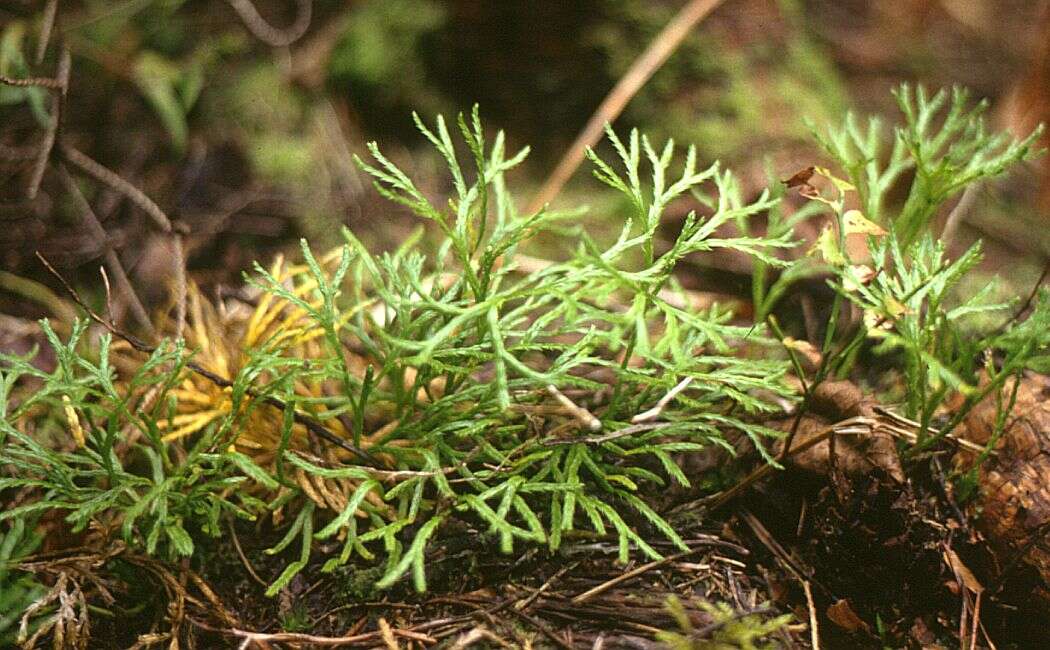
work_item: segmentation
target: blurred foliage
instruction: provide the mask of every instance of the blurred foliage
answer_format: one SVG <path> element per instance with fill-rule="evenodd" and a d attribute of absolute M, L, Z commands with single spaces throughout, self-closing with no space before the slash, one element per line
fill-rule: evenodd
<path fill-rule="evenodd" d="M 619 78 L 680 7 L 679 3 L 607 0 L 540 6 L 520 1 L 487 5 L 461 0 L 441 4 L 430 0 L 372 0 L 354 4 L 328 65 L 329 88 L 336 93 L 347 92 L 362 115 L 379 127 L 405 129 L 411 125 L 390 123 L 409 109 L 438 112 L 479 101 L 518 139 L 535 141 L 541 157 L 557 154 Z M 809 35 L 796 2 L 783 0 L 778 9 L 792 27 L 774 36 L 775 41 L 743 40 L 730 29 L 703 30 L 690 37 L 630 104 L 622 121 L 660 136 L 697 143 L 703 158 L 727 157 L 763 137 L 772 128 L 783 131 L 782 136 L 800 139 L 806 135 L 795 117 L 769 121 L 771 112 L 824 118 L 841 112 L 846 105 L 844 87 L 827 57 Z"/>
<path fill-rule="evenodd" d="M 32 575 L 17 570 L 17 564 L 38 549 L 43 536 L 33 530 L 36 522 L 32 519 L 15 519 L 6 531 L 0 530 L 0 646 L 9 647 L 14 644 L 20 624 L 28 608 L 45 594 L 46 590 Z M 27 630 L 32 631 L 36 626 L 27 622 Z"/>
<path fill-rule="evenodd" d="M 249 163 L 244 171 L 254 190 L 290 198 L 280 217 L 288 226 L 262 229 L 285 247 L 302 234 L 322 248 L 336 244 L 335 225 L 349 225 L 353 218 L 394 220 L 387 208 L 380 208 L 348 161 L 371 133 L 411 149 L 428 191 L 448 192 L 437 165 L 407 119 L 410 110 L 448 114 L 479 102 L 494 122 L 505 129 L 510 144 L 533 143 L 534 154 L 524 174 L 539 177 L 564 150 L 599 102 L 682 5 L 674 0 L 584 0 L 576 3 L 484 2 L 477 0 L 317 0 L 310 30 L 289 48 L 273 50 L 258 42 L 226 3 L 173 0 L 135 0 L 119 3 L 90 0 L 60 11 L 60 27 L 73 55 L 73 86 L 63 132 L 93 143 L 88 153 L 115 168 L 145 142 L 163 144 L 164 152 L 150 151 L 147 174 L 160 190 L 151 192 L 164 206 L 165 193 L 174 194 L 181 176 L 195 174 L 196 158 L 226 146 Z M 767 155 L 811 148 L 798 116 L 807 115 L 816 122 L 833 122 L 853 103 L 824 26 L 813 16 L 822 4 L 800 0 L 745 1 L 733 10 L 719 10 L 694 31 L 631 102 L 618 122 L 624 128 L 639 127 L 657 138 L 696 143 L 700 159 L 750 164 Z M 57 48 L 54 41 L 42 66 L 30 66 L 43 6 L 22 10 L 0 33 L 0 68 L 14 77 L 53 71 Z M 22 104 L 19 138 L 4 138 L 4 144 L 27 143 L 29 115 L 38 132 L 49 120 L 44 89 L 0 87 L 0 110 Z M 294 2 L 261 3 L 262 14 L 275 25 L 288 25 Z M 192 203 L 202 220 L 226 209 L 216 199 Z M 113 224 L 135 234 L 142 221 L 132 212 Z M 232 171 L 217 168 L 197 183 L 223 182 Z M 406 232 L 403 227 L 380 233 L 388 247 Z M 745 174 L 746 191 L 756 191 L 766 180 Z M 258 247 L 259 241 L 239 237 L 239 246 Z M 195 198 L 195 188 L 181 188 L 179 196 Z M 608 197 L 590 195 L 587 200 L 602 205 Z"/>
<path fill-rule="evenodd" d="M 438 30 L 447 27 L 447 10 L 434 0 L 369 0 L 357 3 L 351 8 L 342 33 L 328 63 L 328 82 L 335 91 L 345 89 L 354 97 L 365 102 L 368 109 L 379 112 L 399 107 L 409 107 L 428 113 L 448 110 L 449 102 L 428 77 L 425 46 Z"/>
<path fill-rule="evenodd" d="M 662 136 L 696 143 L 704 157 L 725 159 L 740 155 L 751 144 L 771 149 L 770 137 L 803 140 L 806 135 L 798 114 L 827 119 L 842 112 L 846 106 L 845 89 L 838 73 L 812 37 L 802 18 L 802 8 L 797 0 L 781 0 L 777 5 L 788 27 L 786 31 L 769 34 L 770 38 L 750 42 L 731 28 L 702 30 L 688 39 L 630 104 L 623 118 Z M 628 70 L 643 45 L 649 43 L 679 9 L 678 3 L 655 3 L 642 0 L 606 1 L 606 18 L 592 30 L 591 41 L 607 61 L 609 79 L 617 79 Z"/>
<path fill-rule="evenodd" d="M 23 51 L 23 42 L 26 30 L 26 24 L 20 21 L 13 21 L 6 26 L 0 34 L 0 74 L 17 78 L 29 76 L 29 67 Z M 44 103 L 45 89 L 37 87 L 15 87 L 0 84 L 0 106 L 5 105 L 27 103 L 39 125 L 45 125 L 49 118 Z"/>
<path fill-rule="evenodd" d="M 237 139 L 247 143 L 247 154 L 255 172 L 271 180 L 294 187 L 308 177 L 314 157 L 307 127 L 307 108 L 297 93 L 284 89 L 279 73 L 272 65 L 260 64 L 246 70 L 230 85 L 220 89 L 211 108 L 215 121 L 233 128 Z"/>

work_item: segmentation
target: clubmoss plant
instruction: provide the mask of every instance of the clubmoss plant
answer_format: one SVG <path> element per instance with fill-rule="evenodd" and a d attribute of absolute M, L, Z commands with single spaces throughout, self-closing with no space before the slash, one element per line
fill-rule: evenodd
<path fill-rule="evenodd" d="M 905 397 L 904 414 L 919 421 L 918 443 L 908 453 L 923 451 L 955 429 L 974 405 L 991 394 L 997 397 L 1004 419 L 1014 401 L 1010 395 L 1000 393 L 1011 377 L 1019 377 L 1025 369 L 1044 369 L 1050 338 L 1050 295 L 1040 291 L 1018 311 L 1009 303 L 992 303 L 993 285 L 963 296 L 959 284 L 981 261 L 980 241 L 953 260 L 933 233 L 935 218 L 943 212 L 949 200 L 974 184 L 1000 175 L 1009 167 L 1040 153 L 1032 148 L 1043 128 L 1018 141 L 1003 133 L 989 134 L 983 118 L 986 101 L 969 108 L 967 93 L 958 88 L 929 95 L 921 86 L 914 90 L 905 84 L 895 93 L 905 122 L 893 132 L 892 146 L 884 152 L 886 133 L 879 118 L 869 119 L 866 130 L 849 114 L 842 125 L 814 135 L 847 178 L 839 178 L 825 168 L 812 168 L 789 181 L 832 217 L 813 248 L 814 259 L 800 264 L 827 268 L 836 295 L 821 351 L 822 360 L 808 388 L 833 375 L 846 376 L 863 348 L 898 359 Z M 935 423 L 949 397 L 958 394 L 964 399 L 949 416 Z M 851 303 L 863 317 L 855 327 L 843 327 L 844 314 Z M 905 183 L 906 198 L 900 206 L 892 205 L 888 193 Z M 979 327 L 974 315 L 1000 314 L 995 327 Z M 786 290 L 781 286 L 795 277 L 784 273 L 768 294 Z M 847 244 L 849 237 L 865 239 L 863 254 Z M 755 305 L 769 312 L 767 293 Z M 822 191 L 809 181 L 822 178 L 828 187 Z"/>
<path fill-rule="evenodd" d="M 78 321 L 63 341 L 46 320 L 41 325 L 58 362 L 54 371 L 41 371 L 27 357 L 5 356 L 0 363 L 0 490 L 22 489 L 30 498 L 0 514 L 0 521 L 16 522 L 43 511 L 62 511 L 74 532 L 86 529 L 168 557 L 191 555 L 198 535 L 219 536 L 223 517 L 268 518 L 284 532 L 270 554 L 288 554 L 288 564 L 267 590 L 273 596 L 315 559 L 317 540 L 335 540 L 343 546 L 322 565 L 330 572 L 354 559 L 382 570 L 375 588 L 386 589 L 410 572 L 417 589 L 425 589 L 429 549 L 452 518 L 481 531 L 507 554 L 519 543 L 542 545 L 556 553 L 569 533 L 611 537 L 625 562 L 632 550 L 655 558 L 654 537 L 685 547 L 678 534 L 645 498 L 670 483 L 690 484 L 674 457 L 745 436 L 771 464 L 770 440 L 783 434 L 759 424 L 794 396 L 783 379 L 792 364 L 808 392 L 827 377 L 848 372 L 862 346 L 900 356 L 909 395 L 906 411 L 922 422 L 919 449 L 952 431 L 962 414 L 934 427 L 934 416 L 952 391 L 963 393 L 965 410 L 1047 356 L 1050 302 L 1040 297 L 1027 320 L 1012 318 L 996 331 L 976 334 L 963 326 L 966 315 L 991 308 L 980 295 L 958 301 L 951 290 L 980 257 L 975 248 L 953 262 L 925 231 L 942 203 L 961 189 L 1028 155 L 1031 139 L 1017 143 L 988 135 L 957 92 L 941 130 L 930 127 L 945 98 L 900 92 L 906 120 L 887 161 L 880 159 L 878 121 L 862 134 L 852 117 L 822 140 L 849 178 L 817 168 L 799 182 L 816 206 L 793 216 L 779 210 L 777 191 L 747 202 L 732 174 L 715 165 L 700 169 L 693 147 L 678 158 L 672 141 L 659 148 L 635 131 L 623 140 L 609 129 L 615 163 L 590 154 L 597 179 L 626 196 L 632 211 L 613 241 L 597 241 L 558 211 L 518 214 L 505 177 L 528 153 L 508 154 L 502 132 L 488 142 L 476 110 L 457 121 L 464 157 L 444 120 L 418 127 L 447 163 L 453 196 L 435 203 L 373 143 L 370 161 L 357 160 L 382 195 L 413 210 L 425 225 L 397 250 L 375 254 L 347 230 L 342 247 L 318 256 L 302 241 L 302 264 L 257 265 L 246 281 L 256 289 L 251 306 L 211 305 L 192 290 L 186 338 L 146 345 L 115 329 L 89 341 L 88 322 Z M 749 256 L 756 267 L 755 312 L 765 318 L 798 277 L 829 270 L 836 293 L 817 371 L 807 375 L 790 344 L 779 359 L 761 324 L 735 324 L 724 307 L 690 308 L 674 277 L 677 264 L 690 254 L 722 250 Z M 811 257 L 785 262 L 795 223 L 820 209 L 833 215 Z M 667 206 L 690 193 L 702 204 L 667 242 L 661 224 Z M 520 254 L 531 238 L 547 234 L 571 243 L 562 260 L 540 261 Z M 889 208 L 887 193 L 909 168 L 916 174 L 901 211 Z M 867 235 L 867 257 L 852 260 L 847 237 Z M 851 303 L 867 316 L 851 329 L 843 316 Z M 767 215 L 766 235 L 748 224 L 757 215 Z M 823 176 L 831 185 L 822 192 L 809 179 Z"/>
<path fill-rule="evenodd" d="M 745 203 L 733 176 L 715 165 L 700 170 L 692 147 L 676 168 L 673 142 L 658 149 L 635 131 L 625 142 L 608 131 L 619 158 L 615 166 L 591 154 L 597 178 L 628 196 L 634 211 L 614 242 L 595 242 L 584 231 L 565 226 L 566 213 L 517 214 L 503 176 L 528 153 L 506 154 L 502 132 L 488 145 L 477 112 L 458 121 L 470 168 L 461 163 L 446 122 L 418 126 L 448 163 L 454 195 L 446 204 L 434 204 L 373 143 L 372 162 L 358 161 L 383 195 L 410 208 L 431 226 L 394 252 L 375 255 L 347 231 L 345 246 L 319 257 L 303 241 L 301 266 L 258 267 L 247 280 L 259 290 L 256 307 L 238 323 L 222 319 L 192 291 L 187 339 L 163 343 L 150 353 L 119 350 L 130 372 L 120 377 L 109 360 L 121 343 L 103 335 L 96 354 L 83 354 L 84 321 L 63 342 L 44 324 L 60 367 L 48 374 L 21 358 L 4 358 L 4 386 L 35 379 L 44 388 L 19 397 L 4 420 L 2 462 L 16 469 L 4 486 L 37 488 L 40 499 L 0 515 L 5 520 L 40 510 L 64 510 L 76 530 L 94 524 L 152 552 L 189 556 L 196 533 L 216 535 L 224 513 L 252 519 L 266 514 L 292 523 L 270 553 L 299 549 L 269 590 L 274 594 L 311 560 L 315 540 L 340 539 L 344 548 L 323 567 L 331 571 L 354 556 L 385 565 L 381 589 L 411 571 L 417 589 L 425 589 L 426 549 L 453 516 L 483 528 L 504 553 L 520 541 L 558 549 L 567 533 L 584 529 L 616 539 L 625 562 L 632 547 L 654 558 L 653 532 L 684 548 L 678 534 L 644 499 L 669 481 L 690 484 L 672 456 L 726 443 L 726 432 L 743 433 L 769 459 L 768 440 L 780 434 L 757 423 L 792 394 L 782 381 L 788 365 L 776 359 L 744 358 L 735 352 L 738 341 L 762 342 L 760 331 L 730 323 L 730 313 L 716 305 L 700 311 L 685 308 L 672 277 L 678 262 L 692 252 L 724 249 L 742 252 L 775 267 L 785 265 L 770 251 L 792 245 L 788 231 L 775 238 L 726 235 L 723 226 L 746 220 L 776 204 L 767 194 Z M 553 229 L 575 242 L 567 259 L 524 272 L 517 266 L 517 252 L 530 238 Z M 669 246 L 656 243 L 662 214 L 671 201 L 701 188 L 710 206 L 704 215 L 691 214 Z M 311 436 L 305 418 L 346 444 L 335 447 Z M 56 449 L 41 442 L 45 434 L 59 441 Z"/>

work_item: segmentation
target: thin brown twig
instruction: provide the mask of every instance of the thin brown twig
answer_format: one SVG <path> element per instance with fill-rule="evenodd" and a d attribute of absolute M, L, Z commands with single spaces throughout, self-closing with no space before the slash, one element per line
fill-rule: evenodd
<path fill-rule="evenodd" d="M 67 142 L 59 140 L 59 148 L 64 158 L 83 172 L 97 181 L 121 193 L 142 210 L 151 218 L 158 229 L 165 233 L 172 233 L 171 221 L 160 207 L 143 192 L 117 174 L 78 150 Z"/>
<path fill-rule="evenodd" d="M 234 526 L 232 522 L 228 522 L 228 526 L 235 550 L 241 560 L 243 565 L 253 580 L 264 588 L 268 588 L 269 584 L 259 576 L 247 558 L 242 548 Z"/>
<path fill-rule="evenodd" d="M 382 638 L 379 631 L 365 633 L 341 637 L 329 637 L 300 633 L 283 632 L 279 633 L 265 633 L 248 631 L 236 628 L 218 629 L 191 618 L 192 622 L 200 627 L 213 631 L 232 635 L 253 643 L 268 642 L 295 643 L 307 643 L 325 647 L 334 647 L 355 645 L 367 642 L 374 642 Z M 425 634 L 409 630 L 393 629 L 391 631 L 394 636 L 433 645 L 437 640 Z"/>
<path fill-rule="evenodd" d="M 642 432 L 665 428 L 673 425 L 675 423 L 662 422 L 660 423 L 644 423 L 631 425 L 619 430 L 598 435 L 588 436 L 578 436 L 566 438 L 554 438 L 540 441 L 543 446 L 553 446 L 570 445 L 579 443 L 592 444 L 599 444 Z"/>
<path fill-rule="evenodd" d="M 849 419 L 827 427 L 817 435 L 792 448 L 788 456 L 794 456 L 825 441 L 834 433 L 840 434 L 849 433 L 862 433 L 857 427 L 862 428 L 869 432 L 874 425 L 873 419 L 861 416 Z M 718 509 L 764 478 L 776 469 L 774 465 L 767 463 L 758 467 L 743 479 L 724 491 L 712 495 L 703 500 L 709 511 Z"/>
<path fill-rule="evenodd" d="M 548 384 L 546 389 L 559 403 L 566 410 L 589 430 L 595 432 L 600 431 L 602 427 L 601 421 L 586 409 L 578 405 L 565 395 L 553 384 Z"/>
<path fill-rule="evenodd" d="M 104 261 L 132 313 L 136 320 L 150 338 L 156 338 L 156 332 L 143 305 L 134 289 L 116 252 L 109 243 L 108 236 L 87 200 L 64 165 L 60 163 L 56 167 L 58 177 L 80 215 L 81 223 L 90 233 L 104 252 Z"/>
<path fill-rule="evenodd" d="M 618 575 L 572 598 L 571 602 L 575 604 L 581 604 L 617 585 L 669 563 L 699 552 L 699 548 L 681 552 L 650 562 Z"/>
<path fill-rule="evenodd" d="M 914 444 L 918 441 L 920 431 L 926 435 L 933 435 L 937 432 L 927 427 L 924 431 L 921 423 L 906 418 L 880 405 L 875 405 L 871 409 L 885 420 L 879 423 L 881 430 L 893 436 Z M 944 440 L 958 448 L 975 453 L 987 453 L 994 456 L 998 456 L 998 450 L 989 450 L 982 446 L 953 434 L 945 434 Z"/>
<path fill-rule="evenodd" d="M 35 55 L 35 62 L 38 66 L 42 63 L 48 46 L 57 14 L 58 0 L 48 0 L 44 10 L 40 32 Z"/>
<path fill-rule="evenodd" d="M 534 617 L 522 611 L 511 609 L 508 610 L 538 630 L 553 643 L 564 650 L 573 650 L 573 647 L 560 637 L 546 625 L 541 622 Z"/>
<path fill-rule="evenodd" d="M 805 394 L 801 403 L 797 409 L 790 428 L 783 444 L 782 449 L 777 458 L 778 462 L 782 461 L 788 457 L 792 452 L 792 444 L 797 434 L 803 418 L 808 409 L 810 400 L 811 391 L 817 387 L 806 388 L 806 383 L 804 378 L 800 377 L 800 381 L 802 381 Z"/>
<path fill-rule="evenodd" d="M 795 556 L 787 551 L 756 516 L 745 508 L 741 508 L 738 513 L 742 521 L 748 525 L 752 533 L 787 570 L 801 583 L 806 583 L 812 579 L 812 571 L 798 561 Z M 818 583 L 821 588 L 827 590 Z"/>
<path fill-rule="evenodd" d="M 975 597 L 973 616 L 971 640 L 969 650 L 977 650 L 978 633 L 981 626 L 980 615 L 981 611 L 982 591 L 977 591 Z"/>
<path fill-rule="evenodd" d="M 632 424 L 637 424 L 650 421 L 659 417 L 668 404 L 672 401 L 691 384 L 694 378 L 690 376 L 682 380 L 666 393 L 657 403 L 654 407 L 642 413 L 635 415 L 631 420 Z"/>
<path fill-rule="evenodd" d="M 91 319 L 105 328 L 112 334 L 126 342 L 139 352 L 151 354 L 157 351 L 155 347 L 130 334 L 119 329 L 112 323 L 102 318 L 87 305 L 76 291 L 38 250 L 36 256 L 52 275 L 56 277 L 73 299 L 87 314 Z M 329 442 L 358 457 L 371 466 L 381 466 L 380 461 L 366 451 L 341 438 L 313 418 L 297 410 L 292 409 L 293 420 L 306 428 L 311 435 Z M 207 369 L 192 361 L 185 364 L 188 369 L 221 388 L 233 388 L 232 381 Z M 282 411 L 289 408 L 288 404 L 276 397 L 261 395 L 251 387 L 244 392 L 249 396 Z"/>
<path fill-rule="evenodd" d="M 176 228 L 172 233 L 173 257 L 172 263 L 173 267 L 174 287 L 176 306 L 176 325 L 175 334 L 176 338 L 183 338 L 186 321 L 187 282 L 184 237 L 182 233 Z"/>
<path fill-rule="evenodd" d="M 459 637 L 449 648 L 449 650 L 463 650 L 484 639 L 490 641 L 503 648 L 514 648 L 514 646 L 488 630 L 482 625 L 478 625 L 468 632 Z"/>
<path fill-rule="evenodd" d="M 39 77 L 21 78 L 14 78 L 4 75 L 0 75 L 0 84 L 18 87 L 42 87 L 50 89 L 58 89 L 62 88 L 62 84 L 60 80 L 56 78 Z"/>
<path fill-rule="evenodd" d="M 574 569 L 581 562 L 577 561 L 564 566 L 549 578 L 537 589 L 524 599 L 514 603 L 513 608 L 519 610 L 526 610 L 536 599 L 542 595 L 557 581 L 568 572 Z"/>
<path fill-rule="evenodd" d="M 802 582 L 807 602 L 809 613 L 811 639 L 811 643 L 813 650 L 820 650 L 819 631 L 817 613 L 811 587 L 809 581 L 804 580 Z"/>
<path fill-rule="evenodd" d="M 366 469 L 370 477 L 384 482 L 397 481 L 417 477 L 428 478 L 440 475 L 449 475 L 459 472 L 481 453 L 482 448 L 478 447 L 461 460 L 458 464 L 438 470 L 421 471 L 413 470 L 385 470 L 371 467 Z M 329 461 L 318 457 L 299 452 L 297 455 L 312 463 L 325 467 L 330 465 Z M 449 483 L 471 482 L 469 478 L 465 477 L 448 479 Z"/>
<path fill-rule="evenodd" d="M 1045 261 L 1040 275 L 1024 302 L 1015 313 L 1010 320 L 1001 327 L 1000 331 L 1004 330 L 1010 324 L 1018 321 L 1030 307 L 1042 285 L 1050 273 L 1050 259 Z"/>
<path fill-rule="evenodd" d="M 53 150 L 55 142 L 64 118 L 65 98 L 71 65 L 71 56 L 67 47 L 63 46 L 60 53 L 56 79 L 58 93 L 52 95 L 52 108 L 50 118 L 36 161 L 32 170 L 26 194 L 29 199 L 34 199 L 37 195 Z"/>
<path fill-rule="evenodd" d="M 540 209 L 554 198 L 584 160 L 586 150 L 600 139 L 605 124 L 615 121 L 629 102 L 677 48 L 695 25 L 721 4 L 723 0 L 690 0 L 653 40 L 645 51 L 639 56 L 598 107 L 584 128 L 566 152 L 529 206 L 527 212 L 532 213 Z"/>
<path fill-rule="evenodd" d="M 227 0 L 228 4 L 235 10 L 245 26 L 256 38 L 273 47 L 285 47 L 293 43 L 303 36 L 310 25 L 312 14 L 312 0 L 297 0 L 297 8 L 295 21 L 289 27 L 282 29 L 275 28 L 264 19 L 250 0 Z"/>
<path fill-rule="evenodd" d="M 108 320 L 113 321 L 115 320 L 114 315 L 111 284 L 104 265 L 99 266 L 99 272 L 103 282 L 104 288 L 106 315 Z"/>
<path fill-rule="evenodd" d="M 178 638 L 180 628 L 185 620 L 198 623 L 185 614 L 187 603 L 220 621 L 224 625 L 230 627 L 239 627 L 240 623 L 235 615 L 228 610 L 215 592 L 198 574 L 188 569 L 183 569 L 181 576 L 190 578 L 197 587 L 201 598 L 190 593 L 184 581 L 176 577 L 160 562 L 149 556 L 132 553 L 123 553 L 125 560 L 149 572 L 159 580 L 170 601 L 168 619 L 171 623 L 171 638 Z"/>

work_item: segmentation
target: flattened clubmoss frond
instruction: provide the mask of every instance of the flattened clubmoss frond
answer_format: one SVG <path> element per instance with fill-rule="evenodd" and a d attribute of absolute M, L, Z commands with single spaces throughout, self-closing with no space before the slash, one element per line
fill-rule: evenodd
<path fill-rule="evenodd" d="M 445 121 L 421 129 L 447 161 L 455 194 L 445 205 L 434 204 L 373 144 L 373 164 L 358 161 L 384 195 L 411 208 L 441 233 L 432 257 L 420 252 L 418 238 L 389 253 L 372 254 L 348 231 L 345 246 L 317 258 L 304 242 L 302 266 L 257 267 L 251 283 L 261 290 L 254 308 L 210 305 L 193 290 L 187 341 L 162 347 L 118 384 L 111 369 L 85 361 L 76 350 L 83 323 L 68 343 L 51 338 L 62 364 L 54 374 L 40 373 L 23 360 L 6 360 L 12 372 L 35 375 L 49 388 L 28 401 L 64 409 L 66 401 L 89 425 L 84 444 L 55 453 L 11 425 L 1 461 L 21 468 L 19 483 L 48 490 L 39 507 L 65 508 L 79 527 L 100 518 L 152 552 L 162 546 L 182 555 L 193 551 L 187 521 L 215 535 L 221 514 L 285 516 L 293 523 L 271 553 L 298 547 L 298 556 L 268 589 L 273 595 L 310 561 L 314 539 L 340 539 L 344 549 L 324 565 L 329 571 L 353 558 L 384 563 L 383 588 L 411 572 L 416 588 L 425 589 L 426 550 L 449 517 L 466 518 L 485 528 L 503 553 L 522 541 L 558 549 L 565 534 L 585 528 L 617 538 L 624 562 L 632 547 L 652 557 L 651 532 L 684 546 L 674 529 L 645 500 L 646 493 L 671 481 L 689 484 L 672 456 L 716 444 L 730 448 L 726 434 L 747 436 L 768 459 L 767 440 L 780 434 L 756 423 L 792 392 L 783 384 L 784 362 L 739 356 L 739 341 L 763 342 L 757 330 L 729 323 L 729 312 L 716 306 L 697 312 L 667 298 L 676 266 L 687 255 L 719 249 L 742 251 L 770 265 L 784 264 L 770 251 L 792 245 L 787 229 L 772 238 L 726 235 L 726 229 L 776 205 L 767 194 L 745 203 L 733 176 L 715 166 L 697 171 L 695 150 L 687 151 L 680 173 L 673 173 L 674 143 L 657 149 L 634 131 L 626 145 L 608 131 L 623 165 L 613 166 L 592 155 L 600 179 L 625 193 L 636 209 L 614 243 L 599 243 L 580 230 L 570 258 L 525 274 L 517 269 L 517 250 L 565 215 L 551 212 L 519 216 L 503 177 L 526 153 L 506 157 L 502 132 L 489 148 L 476 111 L 456 123 L 471 156 L 461 165 Z M 326 450 L 299 426 L 295 413 L 307 413 L 334 434 L 366 447 L 384 466 L 365 466 L 350 454 Z M 657 244 L 657 230 L 667 204 L 691 191 L 707 206 L 704 215 L 691 214 L 668 246 Z M 221 389 L 185 365 L 191 354 L 195 364 L 230 379 L 231 387 Z M 9 421 L 23 423 L 43 414 L 22 403 Z M 143 457 L 151 469 L 145 476 L 130 470 Z M 50 428 L 69 432 L 67 423 L 51 418 Z M 263 401 L 269 395 L 285 406 L 283 410 Z M 110 355 L 105 337 L 100 364 Z"/>
<path fill-rule="evenodd" d="M 920 421 L 919 451 L 951 432 L 978 401 L 993 393 L 1004 406 L 1013 400 L 1001 394 L 1009 379 L 1027 368 L 1042 368 L 1049 342 L 1050 305 L 1042 295 L 1022 321 L 1010 315 L 1009 304 L 989 301 L 993 284 L 970 295 L 959 296 L 960 283 L 982 260 L 979 242 L 952 261 L 943 244 L 932 237 L 931 224 L 948 200 L 969 186 L 1002 173 L 1009 167 L 1038 154 L 1033 145 L 1043 130 L 1041 126 L 1026 138 L 1015 140 L 1005 133 L 988 133 L 984 121 L 985 101 L 969 108 L 967 93 L 959 88 L 930 95 L 920 86 L 914 91 L 905 83 L 895 93 L 905 121 L 896 129 L 888 157 L 881 149 L 886 134 L 880 121 L 873 117 L 863 131 L 851 114 L 841 126 L 815 136 L 846 174 L 845 180 L 817 167 L 813 171 L 831 181 L 838 194 L 829 198 L 807 184 L 807 195 L 832 213 L 835 225 L 828 224 L 814 248 L 834 275 L 831 283 L 837 293 L 825 343 L 823 368 L 832 373 L 845 373 L 866 341 L 875 340 L 874 352 L 900 355 L 906 413 Z M 832 345 L 842 301 L 850 301 L 863 311 L 865 322 L 840 344 Z M 887 203 L 887 192 L 905 178 L 905 171 L 913 171 L 905 201 L 895 212 Z M 954 393 L 964 398 L 945 424 L 932 430 L 934 415 Z M 867 236 L 867 254 L 853 260 L 845 243 L 849 234 Z M 975 327 L 974 314 L 998 315 L 999 328 Z M 846 209 L 854 197 L 862 209 Z"/>
<path fill-rule="evenodd" d="M 904 83 L 894 92 L 905 122 L 894 130 L 888 157 L 884 150 L 886 134 L 882 120 L 873 116 L 864 127 L 853 114 L 848 114 L 841 126 L 828 128 L 826 134 L 811 128 L 816 139 L 844 171 L 857 192 L 863 213 L 870 219 L 894 230 L 905 248 L 928 229 L 932 220 L 944 203 L 970 185 L 1001 174 L 1015 164 L 1039 154 L 1035 146 L 1043 130 L 1042 124 L 1023 139 L 1014 139 L 1006 132 L 988 132 L 984 116 L 988 103 L 983 100 L 970 107 L 970 94 L 963 88 L 942 89 L 930 96 L 921 84 L 914 89 Z M 914 171 L 905 202 L 896 214 L 891 214 L 886 205 L 888 193 L 910 171 Z"/>

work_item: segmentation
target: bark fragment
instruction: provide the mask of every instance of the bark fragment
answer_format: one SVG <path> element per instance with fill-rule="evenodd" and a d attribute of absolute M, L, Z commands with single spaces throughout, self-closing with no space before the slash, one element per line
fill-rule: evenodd
<path fill-rule="evenodd" d="M 1018 387 L 1015 405 L 994 448 L 996 452 L 978 467 L 978 528 L 988 539 L 997 553 L 1002 571 L 1013 571 L 1017 564 L 1026 565 L 1037 572 L 1041 580 L 1035 591 L 1043 607 L 1050 609 L 1050 550 L 1045 542 L 1050 528 L 1050 398 L 1050 378 L 1039 376 L 1026 376 Z M 994 438 L 998 408 L 995 397 L 991 396 L 976 406 L 965 419 L 959 436 L 981 445 L 987 445 Z M 964 471 L 972 468 L 977 459 L 976 453 L 962 450 L 956 455 L 957 468 Z"/>
<path fill-rule="evenodd" d="M 900 484 L 905 480 L 893 437 L 877 426 L 880 416 L 875 409 L 877 402 L 866 396 L 858 386 L 848 381 L 823 382 L 813 390 L 809 405 L 812 415 L 804 415 L 792 443 L 793 449 L 825 433 L 828 425 L 852 418 L 871 418 L 870 434 L 862 435 L 838 435 L 801 452 L 792 458 L 792 463 L 805 470 L 821 474 L 830 474 L 832 470 L 850 476 L 865 475 L 878 468 Z"/>

